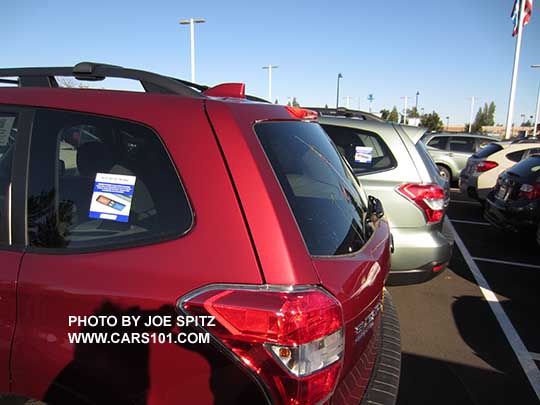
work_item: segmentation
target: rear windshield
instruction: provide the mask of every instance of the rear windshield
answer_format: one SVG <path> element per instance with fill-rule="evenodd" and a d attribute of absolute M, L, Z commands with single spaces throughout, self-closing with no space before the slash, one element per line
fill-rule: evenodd
<path fill-rule="evenodd" d="M 478 158 L 486 158 L 499 151 L 503 149 L 504 148 L 500 145 L 496 143 L 490 143 L 479 151 L 479 152 L 475 153 L 473 157 Z"/>
<path fill-rule="evenodd" d="M 425 146 L 422 141 L 418 141 L 415 146 L 419 154 L 431 177 L 432 181 L 437 182 L 440 176 L 439 170 L 427 151 Z"/>
<path fill-rule="evenodd" d="M 531 157 L 524 160 L 511 168 L 509 171 L 510 172 L 520 177 L 522 181 L 528 181 L 535 182 L 540 180 L 540 157 Z"/>
<path fill-rule="evenodd" d="M 347 254 L 360 250 L 369 236 L 365 226 L 366 208 L 360 196 L 360 188 L 351 171 L 326 134 L 318 124 L 302 122 L 266 122 L 255 125 L 255 130 L 289 204 L 311 255 L 318 256 L 330 256 Z"/>

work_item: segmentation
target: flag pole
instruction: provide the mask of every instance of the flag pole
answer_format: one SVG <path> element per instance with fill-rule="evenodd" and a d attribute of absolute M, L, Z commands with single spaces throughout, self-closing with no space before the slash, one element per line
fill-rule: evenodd
<path fill-rule="evenodd" d="M 524 14 L 525 4 L 526 0 L 518 0 L 519 3 L 518 27 L 514 63 L 510 95 L 506 125 L 505 139 L 510 139 L 512 135 L 512 126 L 514 110 L 516 88 L 518 75 L 521 47 L 523 27 L 524 18 Z"/>

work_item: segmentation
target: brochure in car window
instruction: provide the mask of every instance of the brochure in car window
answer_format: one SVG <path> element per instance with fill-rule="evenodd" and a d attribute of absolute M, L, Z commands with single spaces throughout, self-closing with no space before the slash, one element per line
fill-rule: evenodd
<path fill-rule="evenodd" d="M 356 163 L 372 163 L 373 148 L 371 147 L 357 146 L 355 148 L 355 155 L 354 159 Z"/>
<path fill-rule="evenodd" d="M 89 215 L 90 218 L 101 219 L 122 222 L 128 222 L 129 218 L 136 179 L 136 176 L 97 173 L 95 180 Z"/>

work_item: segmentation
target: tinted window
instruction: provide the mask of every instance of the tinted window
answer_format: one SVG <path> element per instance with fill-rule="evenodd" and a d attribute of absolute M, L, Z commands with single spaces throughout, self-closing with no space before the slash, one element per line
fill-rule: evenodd
<path fill-rule="evenodd" d="M 475 157 L 480 158 L 486 158 L 499 151 L 503 149 L 504 148 L 500 145 L 496 143 L 490 143 L 474 155 Z"/>
<path fill-rule="evenodd" d="M 8 113 L 0 111 L 0 245 L 10 245 L 9 214 L 9 209 L 11 202 L 10 198 L 12 166 L 15 146 L 15 140 L 17 133 L 17 115 L 13 113 Z"/>
<path fill-rule="evenodd" d="M 533 156 L 540 155 L 540 148 L 534 148 L 526 150 L 525 155 L 524 153 L 523 159 L 527 159 L 528 157 Z"/>
<path fill-rule="evenodd" d="M 388 147 L 376 133 L 350 128 L 328 125 L 321 125 L 325 130 L 337 147 L 339 151 L 346 159 L 353 169 L 356 174 L 360 174 L 386 170 L 390 169 L 396 166 L 396 161 Z"/>
<path fill-rule="evenodd" d="M 440 137 L 436 137 L 429 141 L 427 145 L 434 148 L 443 150 L 446 149 L 447 144 L 448 140 L 448 137 L 442 136 Z"/>
<path fill-rule="evenodd" d="M 426 149 L 424 145 L 421 141 L 418 141 L 415 146 L 415 147 L 421 158 L 429 173 L 433 181 L 436 181 L 440 176 L 440 172 L 433 160 L 430 156 Z"/>
<path fill-rule="evenodd" d="M 540 181 L 540 157 L 531 157 L 527 159 L 512 167 L 509 171 L 510 172 L 519 177 L 521 182 L 536 182 Z"/>
<path fill-rule="evenodd" d="M 471 137 L 452 137 L 450 140 L 449 147 L 450 151 L 466 153 L 471 153 L 475 152 L 475 139 Z"/>
<path fill-rule="evenodd" d="M 32 247 L 63 249 L 110 249 L 116 247 L 137 245 L 176 237 L 186 232 L 192 224 L 192 215 L 187 199 L 171 161 L 157 135 L 147 127 L 129 122 L 96 116 L 67 112 L 41 110 L 37 112 L 32 135 L 30 162 L 28 213 L 29 242 Z"/>
<path fill-rule="evenodd" d="M 513 152 L 506 155 L 507 159 L 508 159 L 514 162 L 519 162 L 523 158 L 526 151 L 527 150 L 522 150 L 514 152 Z"/>
<path fill-rule="evenodd" d="M 291 208 L 310 253 L 314 255 L 335 255 L 346 254 L 360 250 L 369 236 L 369 229 L 365 227 L 365 207 L 360 197 L 358 184 L 350 170 L 320 126 L 314 123 L 294 122 L 268 122 L 255 125 L 255 130 Z"/>

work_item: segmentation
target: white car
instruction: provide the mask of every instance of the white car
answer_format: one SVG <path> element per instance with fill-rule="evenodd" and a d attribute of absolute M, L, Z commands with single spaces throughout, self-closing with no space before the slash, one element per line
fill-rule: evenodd
<path fill-rule="evenodd" d="M 494 142 L 488 145 L 481 150 L 470 157 L 467 161 L 466 167 L 461 171 L 459 182 L 459 186 L 462 193 L 483 203 L 486 199 L 487 195 L 496 184 L 499 174 L 532 154 L 536 154 L 540 153 L 540 140 L 536 139 L 525 139 L 511 142 L 510 141 Z"/>

